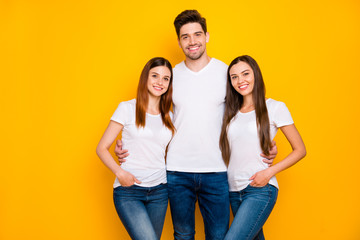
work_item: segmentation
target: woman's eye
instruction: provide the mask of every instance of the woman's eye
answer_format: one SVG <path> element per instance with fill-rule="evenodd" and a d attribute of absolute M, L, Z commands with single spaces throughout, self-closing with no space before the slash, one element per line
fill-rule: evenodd
<path fill-rule="evenodd" d="M 234 80 L 238 77 L 236 76 L 232 76 L 231 79 Z"/>
<path fill-rule="evenodd" d="M 247 73 L 242 74 L 245 76 L 249 75 L 249 73 L 245 72 Z"/>
<path fill-rule="evenodd" d="M 152 77 L 155 78 L 158 76 L 154 74 L 153 73 Z"/>

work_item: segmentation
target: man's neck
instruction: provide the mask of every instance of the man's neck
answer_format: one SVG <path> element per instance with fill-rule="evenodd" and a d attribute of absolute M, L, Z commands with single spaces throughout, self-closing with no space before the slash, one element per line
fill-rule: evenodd
<path fill-rule="evenodd" d="M 205 53 L 198 59 L 194 60 L 187 58 L 186 57 L 185 64 L 191 71 L 195 72 L 199 72 L 201 70 L 210 62 L 211 58 Z"/>

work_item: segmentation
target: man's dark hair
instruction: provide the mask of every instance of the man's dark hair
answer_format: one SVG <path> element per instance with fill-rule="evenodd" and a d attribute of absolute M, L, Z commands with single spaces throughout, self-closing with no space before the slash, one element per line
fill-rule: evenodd
<path fill-rule="evenodd" d="M 201 26 L 205 34 L 207 32 L 206 19 L 202 17 L 198 11 L 196 10 L 186 10 L 182 12 L 175 18 L 174 23 L 174 24 L 178 38 L 180 38 L 180 28 L 184 25 L 190 23 L 199 23 Z"/>

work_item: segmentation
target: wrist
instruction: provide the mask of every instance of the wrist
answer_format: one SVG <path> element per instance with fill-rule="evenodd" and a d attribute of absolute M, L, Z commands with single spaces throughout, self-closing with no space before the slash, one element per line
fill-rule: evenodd
<path fill-rule="evenodd" d="M 113 171 L 113 172 L 116 176 L 117 177 L 121 176 L 123 173 L 124 171 L 120 166 Z"/>
<path fill-rule="evenodd" d="M 270 176 L 270 178 L 276 175 L 277 171 L 276 173 L 276 168 L 274 166 L 270 166 L 270 167 L 266 169 L 268 173 Z"/>

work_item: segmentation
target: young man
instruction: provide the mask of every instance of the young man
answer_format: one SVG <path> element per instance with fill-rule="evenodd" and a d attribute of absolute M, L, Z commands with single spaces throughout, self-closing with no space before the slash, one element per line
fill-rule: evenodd
<path fill-rule="evenodd" d="M 167 178 L 171 212 L 173 222 L 175 239 L 194 239 L 195 231 L 195 204 L 197 200 L 204 222 L 206 239 L 211 239 L 215 240 L 224 238 L 228 229 L 230 212 L 229 207 L 229 198 L 226 168 L 219 147 L 219 140 L 223 116 L 226 91 L 226 78 L 227 64 L 207 55 L 206 44 L 209 40 L 209 35 L 207 31 L 206 20 L 195 10 L 185 10 L 177 16 L 174 23 L 178 38 L 178 42 L 185 55 L 185 61 L 176 65 L 173 71 L 173 101 L 175 134 L 168 147 L 167 158 Z M 122 150 L 119 142 L 115 151 L 120 159 L 126 156 L 126 150 Z M 274 158 L 274 155 L 268 157 Z"/>

